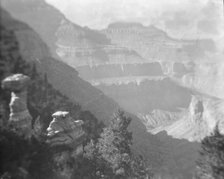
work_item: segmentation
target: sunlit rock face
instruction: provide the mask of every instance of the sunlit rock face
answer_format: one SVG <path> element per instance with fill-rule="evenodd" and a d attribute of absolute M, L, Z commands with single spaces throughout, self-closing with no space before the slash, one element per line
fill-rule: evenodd
<path fill-rule="evenodd" d="M 58 111 L 52 115 L 53 119 L 47 129 L 48 142 L 53 146 L 65 145 L 73 147 L 76 146 L 80 145 L 80 143 L 84 137 L 85 135 L 84 130 L 83 132 L 82 127 L 83 121 L 77 120 L 73 120 L 69 114 L 69 112 L 63 111 Z"/>
<path fill-rule="evenodd" d="M 6 78 L 2 81 L 2 85 L 3 89 L 6 89 L 11 91 L 11 100 L 9 105 L 10 107 L 10 112 L 9 123 L 12 125 L 22 133 L 26 135 L 27 136 L 31 135 L 31 128 L 32 118 L 27 108 L 27 87 L 29 83 L 30 79 L 28 76 L 21 74 L 15 74 Z"/>
<path fill-rule="evenodd" d="M 139 112 L 138 117 L 141 118 L 146 127 L 147 127 L 148 131 L 155 134 L 163 130 L 163 128 L 167 126 L 172 124 L 180 118 L 182 114 L 181 112 L 172 112 L 159 109 L 155 109 L 151 111 L 153 112 L 145 113 L 146 114 L 140 113 Z"/>
<path fill-rule="evenodd" d="M 224 120 L 223 119 L 224 115 L 223 108 L 223 101 L 221 100 L 216 100 L 209 98 L 199 96 L 195 96 L 193 95 L 191 99 L 191 101 L 188 108 L 183 110 L 178 113 L 178 115 L 174 114 L 171 118 L 177 120 L 174 120 L 170 123 L 164 123 L 167 125 L 161 125 L 158 127 L 152 127 L 152 125 L 148 125 L 148 129 L 151 133 L 155 134 L 162 131 L 166 131 L 168 135 L 170 135 L 176 138 L 182 139 L 186 139 L 190 141 L 196 141 L 200 142 L 204 137 L 210 135 L 213 131 L 216 125 L 218 125 L 219 129 L 223 134 L 223 124 Z M 166 121 L 167 117 L 163 117 L 165 118 L 161 121 Z M 146 121 L 150 121 L 150 118 L 146 118 L 149 119 Z M 169 114 L 172 115 L 172 113 Z"/>

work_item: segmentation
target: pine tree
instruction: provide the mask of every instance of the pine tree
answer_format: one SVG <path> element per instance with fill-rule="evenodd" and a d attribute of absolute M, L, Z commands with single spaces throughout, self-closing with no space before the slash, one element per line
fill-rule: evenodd
<path fill-rule="evenodd" d="M 94 151 L 95 155 L 93 158 L 98 158 L 94 160 L 98 162 L 98 172 L 102 179 L 103 178 L 121 179 L 129 178 L 127 179 L 134 178 L 142 179 L 148 176 L 148 172 L 146 168 L 144 160 L 139 156 L 134 154 L 131 149 L 132 141 L 132 132 L 128 131 L 128 128 L 130 124 L 132 119 L 124 115 L 124 112 L 119 111 L 112 120 L 109 126 L 105 128 L 101 134 Z M 100 168 L 101 165 L 104 168 Z"/>
<path fill-rule="evenodd" d="M 132 139 L 132 134 L 127 129 L 132 119 L 125 117 L 123 112 L 118 112 L 118 114 L 113 118 L 109 127 L 104 129 L 99 140 L 97 147 L 102 158 L 103 159 L 109 164 L 112 169 L 114 174 L 115 174 L 116 178 L 128 176 L 130 173 L 130 157 L 131 151 L 130 147 Z"/>
<path fill-rule="evenodd" d="M 201 145 L 200 156 L 197 162 L 196 178 L 199 179 L 224 179 L 224 135 L 219 132 L 218 126 L 217 125 L 214 131 L 211 135 L 206 137 L 202 140 Z"/>

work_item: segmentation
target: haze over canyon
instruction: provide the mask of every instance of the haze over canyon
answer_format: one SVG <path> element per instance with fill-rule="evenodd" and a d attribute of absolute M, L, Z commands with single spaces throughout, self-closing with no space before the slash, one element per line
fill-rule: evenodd
<path fill-rule="evenodd" d="M 50 83 L 68 97 L 73 100 L 79 102 L 82 108 L 90 110 L 97 118 L 107 124 L 110 116 L 120 107 L 134 118 L 131 128 L 134 132 L 134 150 L 142 154 L 154 163 L 153 167 L 159 177 L 166 179 L 170 178 L 187 179 L 192 178 L 194 167 L 194 161 L 197 156 L 198 142 L 210 133 L 218 123 L 221 132 L 224 132 L 224 69 L 223 26 L 221 22 L 222 16 L 215 0 L 209 0 L 205 2 L 197 0 L 193 8 L 198 16 L 195 20 L 189 13 L 190 3 L 185 4 L 187 8 L 185 14 L 180 13 L 184 6 L 172 1 L 167 7 L 161 6 L 159 18 L 153 18 L 153 12 L 146 13 L 147 7 L 137 19 L 132 14 L 136 1 L 123 1 L 125 8 L 126 16 L 120 11 L 120 6 L 115 4 L 115 13 L 100 6 L 112 3 L 103 1 L 94 1 L 93 7 L 97 12 L 96 17 L 89 12 L 84 13 L 79 7 L 87 8 L 87 1 L 76 3 L 69 1 L 65 2 L 48 0 L 48 4 L 43 0 L 2 0 L 2 6 L 7 12 L 4 17 L 6 25 L 15 30 L 19 42 L 22 55 L 27 59 L 36 63 L 39 71 L 47 73 Z M 24 27 L 16 28 L 10 23 L 12 18 L 27 24 L 30 28 Z M 193 25 L 186 36 L 178 35 L 177 31 L 181 32 L 192 23 L 197 24 L 197 31 Z M 83 25 L 76 22 L 79 15 Z M 144 9 L 139 2 L 138 10 Z M 108 18 L 103 17 L 107 11 Z M 72 14 L 72 6 L 76 11 Z M 218 18 L 213 17 L 215 12 Z M 173 9 L 179 7 L 179 11 Z M 148 21 L 146 14 L 150 16 Z M 210 23 L 215 27 L 209 27 Z M 158 4 L 165 2 L 161 0 Z M 92 24 L 89 19 L 93 19 Z"/>

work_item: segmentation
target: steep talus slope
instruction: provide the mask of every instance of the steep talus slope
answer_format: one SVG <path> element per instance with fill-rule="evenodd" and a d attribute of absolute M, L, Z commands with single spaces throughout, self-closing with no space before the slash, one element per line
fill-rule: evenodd
<path fill-rule="evenodd" d="M 3 7 L 11 13 L 12 17 L 13 17 L 26 23 L 38 33 L 42 39 L 44 39 L 50 48 L 50 49 L 53 54 L 55 47 L 55 41 L 56 39 L 54 35 L 53 36 L 49 36 L 49 34 L 53 34 L 55 33 L 57 28 L 60 23 L 65 17 L 61 14 L 59 10 L 56 9 L 51 6 L 46 6 L 45 2 L 41 0 L 18 0 L 20 1 L 14 0 L 2 0 L 1 2 L 1 6 Z M 45 17 L 49 18 L 47 21 Z M 41 20 L 42 24 L 39 23 Z M 36 12 L 38 13 L 33 13 Z"/>
<path fill-rule="evenodd" d="M 51 119 L 52 115 L 55 111 L 60 110 L 70 111 L 70 114 L 75 118 L 82 112 L 80 106 L 77 101 L 73 101 L 73 102 L 53 87 L 49 82 L 46 74 L 41 74 L 37 72 L 36 67 L 34 63 L 26 62 L 23 58 L 20 51 L 19 46 L 18 40 L 15 35 L 14 30 L 23 29 L 30 33 L 27 34 L 27 37 L 32 34 L 33 34 L 32 30 L 28 28 L 28 26 L 20 22 L 14 20 L 10 17 L 8 13 L 0 8 L 1 15 L 0 28 L 1 26 L 0 41 L 0 80 L 1 82 L 10 75 L 14 74 L 18 80 L 21 76 L 27 80 L 31 79 L 27 85 L 27 91 L 28 97 L 17 95 L 11 97 L 15 100 L 10 100 L 10 91 L 2 86 L 0 88 L 0 121 L 1 127 L 5 126 L 7 123 L 11 115 L 11 113 L 9 117 L 9 111 L 17 113 L 15 115 L 22 117 L 24 115 L 20 113 L 19 114 L 19 110 L 27 109 L 25 105 L 27 99 L 27 106 L 29 111 L 27 116 L 32 122 L 32 124 L 40 124 L 39 129 L 44 131 L 48 125 Z M 21 102 L 16 103 L 18 99 L 25 100 L 25 103 Z M 12 107 L 12 101 L 15 106 L 13 105 L 14 110 L 8 109 Z M 23 105 L 21 109 L 19 107 L 15 107 L 17 105 Z M 26 53 L 32 53 L 27 51 Z M 37 43 L 40 45 L 41 43 Z M 27 75 L 28 77 L 24 76 Z M 13 84 L 16 85 L 17 83 Z"/>

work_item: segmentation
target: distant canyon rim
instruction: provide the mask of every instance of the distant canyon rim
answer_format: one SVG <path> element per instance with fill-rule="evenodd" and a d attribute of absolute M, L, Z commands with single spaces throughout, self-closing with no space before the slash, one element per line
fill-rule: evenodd
<path fill-rule="evenodd" d="M 217 121 L 222 121 L 223 112 L 218 108 L 222 108 L 222 102 L 224 86 L 222 82 L 223 70 L 222 54 L 217 50 L 215 42 L 211 39 L 182 40 L 171 38 L 163 31 L 153 26 L 144 26 L 139 23 L 123 23 L 121 22 L 110 24 L 107 29 L 97 32 L 98 37 L 79 30 L 74 26 L 68 22 L 62 21 L 56 33 L 57 39 L 56 45 L 57 47 L 56 52 L 64 62 L 75 68 L 79 72 L 79 76 L 99 89 L 114 100 L 126 110 L 138 116 L 146 126 L 149 132 L 156 133 L 165 130 L 170 135 L 177 138 L 184 138 L 193 141 L 198 141 L 210 133 L 213 129 Z M 196 111 L 201 103 L 203 109 Z M 212 117 L 213 113 L 217 113 L 216 117 Z M 92 39 L 85 39 L 87 35 Z M 90 41 L 95 39 L 95 43 Z M 194 110 L 189 108 L 195 108 Z"/>

